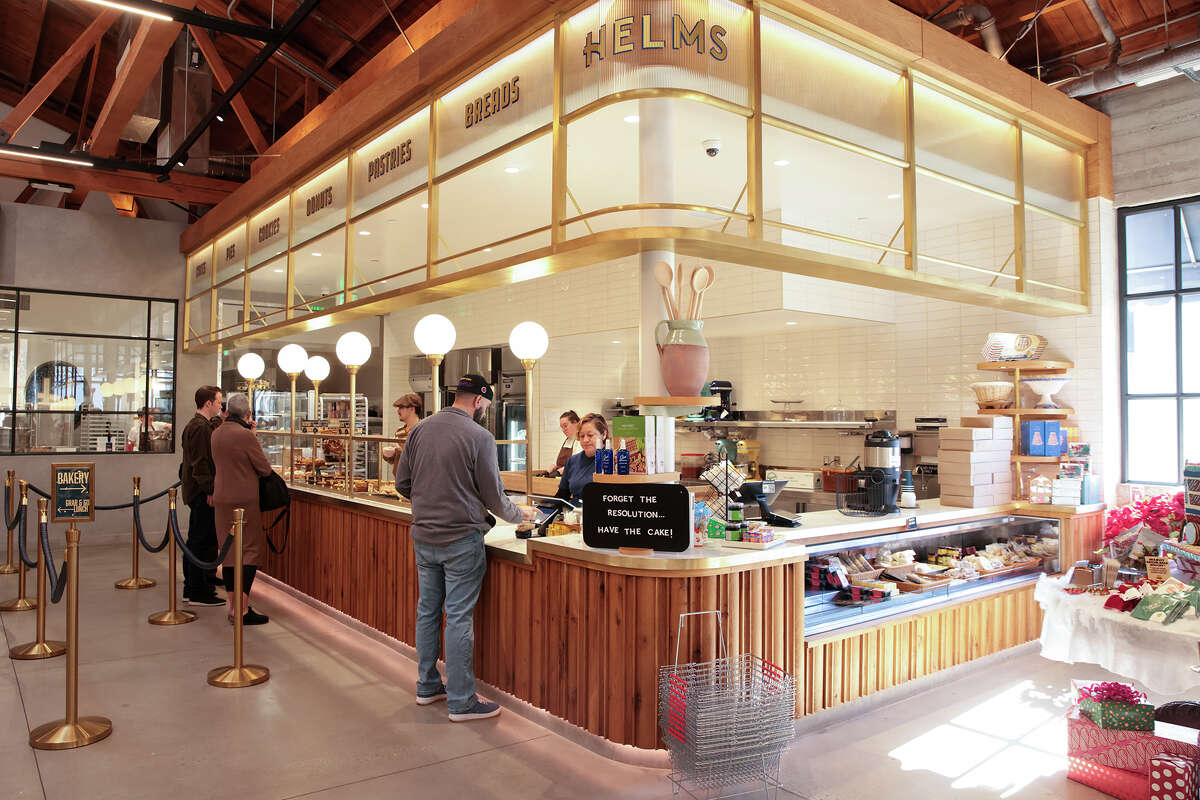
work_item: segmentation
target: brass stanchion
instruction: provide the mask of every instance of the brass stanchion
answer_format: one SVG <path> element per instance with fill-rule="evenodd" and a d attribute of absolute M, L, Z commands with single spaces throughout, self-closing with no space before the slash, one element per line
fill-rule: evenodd
<path fill-rule="evenodd" d="M 9 652 L 10 658 L 18 660 L 32 660 L 49 658 L 63 655 L 67 648 L 66 642 L 46 639 L 45 628 L 46 607 L 49 601 L 47 590 L 47 568 L 41 546 L 39 534 L 37 538 L 36 598 L 37 612 L 35 641 L 22 645 L 12 647 Z M 37 502 L 38 508 L 39 532 L 41 526 L 47 524 L 47 499 L 39 498 Z"/>
<path fill-rule="evenodd" d="M 237 607 L 234 613 L 234 665 L 220 667 L 210 670 L 207 675 L 207 680 L 210 685 L 222 688 L 242 688 L 262 683 L 269 679 L 269 669 L 265 666 L 243 664 L 243 613 L 241 609 L 243 590 L 243 543 L 244 509 L 234 509 L 234 522 L 230 534 L 237 538 L 233 546 L 235 553 L 234 601 Z"/>
<path fill-rule="evenodd" d="M 44 750 L 66 750 L 88 745 L 106 738 L 112 731 L 112 721 L 100 716 L 78 717 L 78 654 L 79 578 L 78 547 L 80 532 L 72 523 L 66 532 L 66 548 L 67 580 L 66 595 L 67 609 L 66 718 L 39 726 L 30 732 L 29 741 L 32 748 Z"/>
<path fill-rule="evenodd" d="M 131 522 L 132 530 L 131 577 L 115 582 L 114 587 L 118 589 L 129 590 L 138 590 L 156 586 L 155 580 L 139 576 L 140 545 L 137 530 L 136 520 Z M 140 498 L 140 476 L 133 476 L 133 495 Z"/>
<path fill-rule="evenodd" d="M 18 596 L 0 604 L 0 612 L 17 612 L 34 610 L 37 604 L 34 600 L 30 600 L 26 595 L 27 587 L 27 572 L 24 562 L 18 558 Z M 28 483 L 21 479 L 20 483 L 21 503 L 27 510 L 28 504 L 27 498 L 28 490 Z M 13 531 L 9 531 L 11 540 Z"/>
<path fill-rule="evenodd" d="M 0 566 L 0 574 L 13 574 L 17 572 L 17 567 L 13 561 L 14 530 L 9 530 L 7 537 L 7 550 L 5 563 Z M 13 491 L 15 487 L 15 470 L 7 470 L 5 485 L 9 490 L 8 495 L 8 511 L 10 519 L 15 513 L 16 497 Z"/>
<path fill-rule="evenodd" d="M 173 531 L 169 531 L 169 577 L 168 581 L 170 597 L 168 610 L 155 613 L 148 617 L 148 623 L 155 625 L 175 625 L 188 623 L 197 620 L 197 615 L 191 611 L 177 609 L 177 593 L 176 589 L 177 575 L 177 548 L 176 539 Z M 169 505 L 169 513 L 176 510 L 176 489 L 171 487 L 168 491 Z"/>

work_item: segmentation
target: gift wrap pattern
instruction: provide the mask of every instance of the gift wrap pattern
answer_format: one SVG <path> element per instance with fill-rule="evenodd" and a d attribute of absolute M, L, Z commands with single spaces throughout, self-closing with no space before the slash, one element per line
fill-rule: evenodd
<path fill-rule="evenodd" d="M 1198 792 L 1197 762 L 1183 757 L 1160 754 L 1151 759 L 1148 779 L 1149 783 L 1149 800 L 1196 800 Z"/>
<path fill-rule="evenodd" d="M 1100 764 L 1081 758 L 1069 756 L 1067 778 L 1099 790 L 1119 800 L 1150 800 L 1147 775 Z"/>
<path fill-rule="evenodd" d="M 1156 729 L 1157 733 L 1108 729 L 1101 728 L 1075 707 L 1068 715 L 1068 754 L 1071 758 L 1085 760 L 1094 764 L 1144 775 L 1148 773 L 1151 759 L 1160 754 L 1178 756 L 1190 761 L 1200 760 L 1200 732 L 1193 729 L 1159 723 Z"/>
<path fill-rule="evenodd" d="M 1112 700 L 1098 701 L 1084 699 L 1080 701 L 1081 711 L 1101 728 L 1131 731 L 1153 731 L 1155 726 L 1154 714 L 1155 708 L 1152 704 L 1136 704 Z"/>

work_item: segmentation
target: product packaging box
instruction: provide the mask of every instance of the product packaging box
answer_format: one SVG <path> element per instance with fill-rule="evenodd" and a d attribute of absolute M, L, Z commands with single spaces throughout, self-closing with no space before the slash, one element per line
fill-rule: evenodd
<path fill-rule="evenodd" d="M 654 416 L 617 416 L 612 419 L 612 439 L 609 444 L 614 450 L 618 448 L 621 440 L 625 439 L 625 445 L 630 457 L 630 474 L 652 473 L 656 471 L 656 421 Z"/>
<path fill-rule="evenodd" d="M 942 483 L 940 501 L 943 506 L 966 507 L 985 507 L 1004 504 L 1012 501 L 1012 484 L 992 485 L 973 487 L 969 487 L 969 491 L 962 491 L 962 487 Z"/>
<path fill-rule="evenodd" d="M 1150 760 L 1159 754 L 1178 756 L 1194 762 L 1200 758 L 1199 732 L 1191 728 L 1160 722 L 1155 723 L 1153 731 L 1103 729 L 1082 713 L 1079 706 L 1074 706 L 1067 715 L 1068 731 L 1068 755 L 1095 764 L 1146 775 L 1149 770 Z"/>
<path fill-rule="evenodd" d="M 1010 451 L 976 451 L 939 449 L 938 454 L 939 476 L 944 473 L 981 472 L 996 472 L 1007 467 L 1010 461 Z"/>
<path fill-rule="evenodd" d="M 976 441 L 993 439 L 993 430 L 991 427 L 967 426 L 962 427 L 944 427 L 939 430 L 939 438 L 940 442 L 944 443 L 948 440 L 972 440 Z"/>
<path fill-rule="evenodd" d="M 1067 775 L 1069 779 L 1088 786 L 1119 800 L 1149 800 L 1149 783 L 1146 775 L 1140 773 L 1107 766 L 1081 758 L 1069 756 Z"/>
<path fill-rule="evenodd" d="M 1022 454 L 1032 456 L 1043 456 L 1047 455 L 1045 438 L 1046 432 L 1046 423 L 1042 420 L 1028 420 L 1021 423 L 1021 434 Z"/>
<path fill-rule="evenodd" d="M 994 437 L 982 438 L 973 438 L 969 436 L 954 436 L 941 438 L 939 442 L 939 448 L 944 450 L 969 451 L 1003 452 L 1007 454 L 1011 452 L 1012 446 L 1011 435 L 1006 433 L 997 433 Z M 987 434 L 994 433 L 990 429 L 978 428 L 958 428 L 957 431 L 980 431 Z"/>
<path fill-rule="evenodd" d="M 1149 771 L 1149 800 L 1175 800 L 1196 798 L 1200 789 L 1199 764 L 1192 760 L 1167 754 L 1159 754 L 1151 759 Z"/>
<path fill-rule="evenodd" d="M 1055 456 L 1060 455 L 1063 447 L 1064 439 L 1061 432 L 1061 423 L 1056 420 L 1044 420 L 1045 434 L 1045 454 L 1049 456 Z"/>
<path fill-rule="evenodd" d="M 980 428 L 992 429 L 994 436 L 998 436 L 1002 432 L 1007 432 L 1010 437 L 1013 430 L 1013 421 L 1011 417 L 999 415 L 991 416 L 962 417 L 959 424 L 963 427 Z"/>
<path fill-rule="evenodd" d="M 662 473 L 675 471 L 676 467 L 675 440 L 675 418 L 668 416 L 658 416 L 656 424 L 656 471 Z"/>

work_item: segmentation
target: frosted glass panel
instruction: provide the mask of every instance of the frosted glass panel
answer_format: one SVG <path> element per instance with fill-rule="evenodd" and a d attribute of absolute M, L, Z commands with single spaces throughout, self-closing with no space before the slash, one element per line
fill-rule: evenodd
<path fill-rule="evenodd" d="M 429 147 L 429 109 L 425 107 L 355 152 L 353 159 L 353 214 L 358 215 L 427 182 Z"/>
<path fill-rule="evenodd" d="M 1081 179 L 1083 168 L 1083 156 L 1028 132 L 1023 132 L 1024 198 L 1026 202 L 1077 220 L 1081 220 Z"/>
<path fill-rule="evenodd" d="M 1126 479 L 1131 482 L 1146 482 L 1178 484 L 1181 478 L 1181 471 L 1178 462 L 1178 417 L 1177 400 L 1173 398 L 1157 398 L 1153 399 L 1129 399 L 1127 405 L 1126 439 L 1128 443 Z"/>
<path fill-rule="evenodd" d="M 456 254 L 549 224 L 551 197 L 551 137 L 546 135 L 441 184 L 439 188 L 439 257 Z"/>
<path fill-rule="evenodd" d="M 190 340 L 203 336 L 210 332 L 210 295 L 206 293 L 188 303 L 188 329 L 185 337 Z"/>
<path fill-rule="evenodd" d="M 914 87 L 915 134 L 917 153 L 917 164 L 1011 197 L 1015 194 L 1016 127 L 918 82 Z"/>
<path fill-rule="evenodd" d="M 250 220 L 250 252 L 249 265 L 254 266 L 287 252 L 288 247 L 289 231 L 288 198 L 284 196 Z"/>
<path fill-rule="evenodd" d="M 212 284 L 212 248 L 211 244 L 201 250 L 189 256 L 187 260 L 187 296 L 192 296 L 203 290 L 210 288 Z"/>
<path fill-rule="evenodd" d="M 215 254 L 216 270 L 215 283 L 219 283 L 243 271 L 245 267 L 246 253 L 246 227 L 245 222 L 222 235 L 216 242 Z"/>
<path fill-rule="evenodd" d="M 292 195 L 294 231 L 292 241 L 294 246 L 345 222 L 347 196 L 346 195 L 348 161 L 343 159 L 298 188 Z"/>
<path fill-rule="evenodd" d="M 248 276 L 250 281 L 250 297 L 249 320 L 251 328 L 261 327 L 281 321 L 285 318 L 287 274 L 287 257 L 285 256 L 253 270 Z"/>
<path fill-rule="evenodd" d="M 549 31 L 451 91 L 438 101 L 438 173 L 450 170 L 551 122 L 553 97 L 553 32 Z"/>
<path fill-rule="evenodd" d="M 750 30 L 752 15 L 746 8 L 728 0 L 708 0 L 649 2 L 634 0 L 617 0 L 594 4 L 566 20 L 562 27 L 564 105 L 567 113 L 616 92 L 649 87 L 698 90 L 746 107 L 750 104 L 747 86 L 750 66 Z"/>
<path fill-rule="evenodd" d="M 570 124 L 567 130 L 567 184 L 571 194 L 567 201 L 567 216 L 623 204 L 643 202 L 672 202 L 732 209 L 736 201 L 745 209 L 746 159 L 746 119 L 699 102 L 665 98 L 623 102 L 606 106 Z M 662 212 L 641 212 L 641 221 L 634 220 L 633 224 L 665 224 Z M 701 142 L 710 138 L 721 139 L 721 152 L 715 157 L 707 156 Z M 654 163 L 653 182 L 641 182 L 638 163 Z M 692 220 L 692 226 L 707 226 L 712 218 L 707 215 Z M 598 168 L 598 154 L 613 153 L 611 158 L 601 158 L 602 168 Z"/>
<path fill-rule="evenodd" d="M 917 266 L 921 272 L 971 283 L 1011 290 L 1015 288 L 1014 217 L 1012 206 L 1002 201 L 929 177 L 917 175 L 917 249 L 922 258 Z M 926 256 L 1002 273 L 998 276 L 936 262 Z"/>
<path fill-rule="evenodd" d="M 776 220 L 802 227 L 903 249 L 903 232 L 902 170 L 892 165 L 770 126 L 763 125 L 763 157 L 764 213 L 767 221 Z M 797 246 L 845 255 L 852 253 L 831 245 L 815 248 L 807 244 Z M 875 249 L 871 261 L 878 259 L 885 251 Z M 863 258 L 864 252 L 854 250 L 852 257 Z M 785 243 L 792 243 L 790 233 L 784 233 Z M 828 191 L 830 186 L 837 186 L 837 191 Z"/>
<path fill-rule="evenodd" d="M 341 229 L 304 245 L 292 254 L 294 272 L 293 303 L 297 308 L 297 314 L 326 310 L 331 306 L 341 304 L 344 286 L 345 230 Z"/>
<path fill-rule="evenodd" d="M 244 303 L 244 277 L 240 277 L 216 288 L 217 302 L 218 335 L 224 335 L 234 332 L 241 332 Z"/>
<path fill-rule="evenodd" d="M 1068 223 L 1031 210 L 1025 210 L 1025 229 L 1026 251 L 1024 272 L 1027 279 L 1062 287 L 1067 290 L 1080 289 L 1080 229 Z M 1027 283 L 1026 292 L 1032 295 L 1076 302 L 1082 301 L 1082 295 L 1076 292 L 1059 290 Z"/>
<path fill-rule="evenodd" d="M 1126 386 L 1128 394 L 1168 394 L 1177 392 L 1176 367 L 1176 300 L 1173 295 L 1129 300 L 1126 311 Z"/>
<path fill-rule="evenodd" d="M 371 285 L 371 289 L 350 292 L 351 300 L 424 280 L 427 255 L 427 195 L 422 193 L 366 217 L 353 224 L 351 245 L 353 264 L 351 286 Z"/>
<path fill-rule="evenodd" d="M 764 14 L 762 21 L 762 85 L 764 113 L 900 158 L 904 157 L 904 78 L 897 73 L 792 27 L 783 21 Z"/>

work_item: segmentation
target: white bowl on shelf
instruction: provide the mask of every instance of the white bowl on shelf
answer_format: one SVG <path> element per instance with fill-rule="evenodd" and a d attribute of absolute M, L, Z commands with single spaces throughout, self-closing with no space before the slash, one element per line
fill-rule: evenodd
<path fill-rule="evenodd" d="M 1022 379 L 1022 383 L 1029 387 L 1040 398 L 1034 407 L 1041 409 L 1056 409 L 1061 407 L 1053 399 L 1052 395 L 1058 394 L 1071 379 L 1064 377 L 1050 377 L 1044 378 Z"/>

